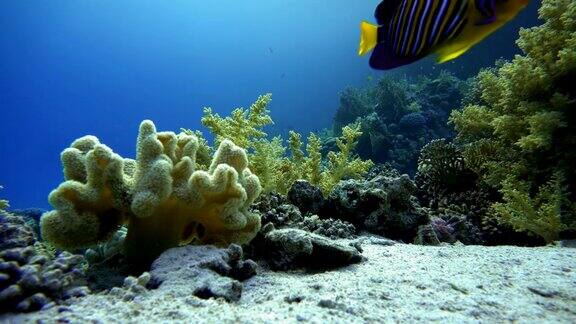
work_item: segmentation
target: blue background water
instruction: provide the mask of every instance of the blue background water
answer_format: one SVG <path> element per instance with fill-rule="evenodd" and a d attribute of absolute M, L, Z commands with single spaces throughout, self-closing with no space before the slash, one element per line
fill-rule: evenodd
<path fill-rule="evenodd" d="M 181 127 L 199 129 L 202 107 L 210 106 L 223 115 L 240 106 L 247 106 L 263 93 L 273 92 L 272 115 L 276 122 L 271 132 L 284 132 L 289 128 L 307 132 L 329 127 L 338 104 L 338 93 L 346 87 L 363 85 L 368 75 L 377 77 L 387 72 L 411 75 L 434 73 L 443 67 L 462 76 L 474 75 L 481 66 L 491 65 L 498 57 L 510 58 L 518 51 L 514 43 L 519 27 L 536 25 L 539 1 L 535 1 L 513 22 L 460 59 L 439 67 L 429 60 L 390 72 L 370 71 L 366 58 L 356 57 L 359 22 L 364 19 L 373 21 L 372 14 L 379 1 L 310 0 L 250 0 L 240 1 L 154 0 L 109 0 L 89 1 L 67 0 L 2 0 L 0 7 L 0 182 L 5 187 L 0 196 L 10 200 L 12 207 L 48 207 L 47 194 L 63 180 L 58 154 L 75 139 L 88 134 L 96 135 L 103 142 L 125 157 L 133 157 L 138 124 L 144 119 L 153 119 L 160 130 L 177 130 Z"/>

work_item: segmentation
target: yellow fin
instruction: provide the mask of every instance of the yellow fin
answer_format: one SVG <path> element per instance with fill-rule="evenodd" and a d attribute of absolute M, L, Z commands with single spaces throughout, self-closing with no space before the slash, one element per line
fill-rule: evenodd
<path fill-rule="evenodd" d="M 496 21 L 492 23 L 484 25 L 476 25 L 476 22 L 482 19 L 476 10 L 470 9 L 469 16 L 469 20 L 466 26 L 460 35 L 440 46 L 433 52 L 438 55 L 437 62 L 442 63 L 452 60 L 462 55 L 472 47 L 477 44 L 511 20 L 528 4 L 528 0 L 509 0 L 509 1 L 498 3 L 496 9 L 498 15 Z M 469 7 L 474 9 L 474 6 Z"/>
<path fill-rule="evenodd" d="M 378 26 L 369 23 L 364 20 L 361 24 L 361 36 L 359 48 L 358 53 L 359 56 L 364 56 L 374 48 L 377 44 Z"/>
<path fill-rule="evenodd" d="M 462 55 L 471 48 L 474 44 L 470 44 L 466 47 L 463 47 L 455 46 L 452 48 L 449 47 L 445 48 L 441 49 L 443 50 L 437 52 L 438 55 L 437 59 L 437 63 L 444 63 L 454 59 Z"/>

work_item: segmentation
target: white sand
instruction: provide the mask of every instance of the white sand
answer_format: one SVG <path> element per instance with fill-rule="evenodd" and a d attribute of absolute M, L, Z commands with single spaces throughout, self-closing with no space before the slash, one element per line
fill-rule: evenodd
<path fill-rule="evenodd" d="M 161 294 L 156 291 L 151 291 L 128 302 L 106 294 L 93 295 L 76 301 L 67 311 L 59 313 L 57 308 L 38 313 L 0 318 L 0 322 L 29 322 L 41 319 L 50 323 L 65 319 L 74 323 L 97 322 L 139 323 L 202 322 L 216 323 L 257 322 L 290 322 L 307 321 L 315 323 L 335 322 L 346 323 L 377 322 L 452 322 L 456 323 L 479 322 L 551 322 L 576 323 L 576 249 L 552 247 L 532 248 L 465 246 L 428 247 L 399 244 L 388 246 L 365 243 L 363 255 L 368 259 L 359 264 L 324 273 L 308 274 L 301 272 L 280 272 L 262 271 L 255 277 L 245 282 L 243 296 L 239 303 L 232 304 L 219 300 L 204 300 L 191 296 L 183 296 L 177 291 Z"/>

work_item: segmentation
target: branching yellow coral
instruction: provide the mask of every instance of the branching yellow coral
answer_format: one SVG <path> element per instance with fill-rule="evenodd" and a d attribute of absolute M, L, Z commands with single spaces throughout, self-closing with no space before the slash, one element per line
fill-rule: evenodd
<path fill-rule="evenodd" d="M 342 135 L 336 142 L 339 152 L 329 152 L 327 158 L 326 165 L 324 166 L 321 152 L 322 146 L 320 138 L 312 132 L 307 139 L 306 152 L 306 156 L 302 150 L 302 146 L 301 135 L 294 132 L 290 132 L 288 146 L 291 153 L 291 159 L 285 163 L 283 172 L 286 179 L 290 179 L 289 185 L 300 178 L 308 181 L 312 184 L 320 187 L 324 194 L 328 194 L 339 181 L 345 178 L 360 178 L 374 164 L 369 160 L 365 161 L 355 156 L 353 152 L 359 137 L 363 134 L 360 130 L 361 124 L 346 125 L 342 130 Z M 290 186 L 283 188 L 286 192 L 290 187 Z M 285 193 L 282 189 L 281 193 Z"/>
<path fill-rule="evenodd" d="M 268 106 L 271 101 L 272 94 L 266 94 L 258 98 L 247 111 L 242 108 L 238 108 L 232 111 L 231 116 L 225 118 L 213 113 L 211 108 L 204 108 L 204 116 L 201 123 L 210 130 L 213 135 L 215 135 L 217 144 L 226 139 L 232 140 L 237 145 L 245 149 L 250 148 L 255 140 L 265 138 L 267 134 L 261 130 L 265 126 L 273 123 L 272 119 L 269 114 Z"/>
<path fill-rule="evenodd" d="M 123 223 L 129 227 L 124 247 L 128 256 L 137 260 L 149 261 L 167 248 L 192 242 L 217 244 L 246 243 L 254 237 L 260 226 L 260 218 L 247 210 L 261 191 L 259 180 L 248 168 L 248 161 L 245 151 L 228 140 L 222 140 L 207 171 L 196 170 L 196 160 L 199 144 L 195 136 L 183 133 L 157 132 L 152 121 L 144 121 L 140 127 L 138 139 L 136 160 L 124 159 L 102 144 L 94 136 L 86 136 L 76 141 L 61 154 L 66 181 L 50 194 L 49 201 L 55 210 L 45 213 L 41 219 L 42 236 L 57 247 L 68 249 L 89 246 L 108 239 Z"/>
<path fill-rule="evenodd" d="M 311 133 L 308 138 L 307 147 L 306 145 L 307 156 L 303 162 L 303 165 L 302 169 L 304 173 L 305 177 L 304 178 L 314 185 L 322 185 L 322 156 L 321 152 L 322 146 L 320 138 L 313 133 Z M 332 186 L 325 188 L 325 193 L 328 193 L 332 188 Z M 353 144 L 355 147 L 356 143 Z M 342 179 L 341 177 L 338 181 Z"/>
<path fill-rule="evenodd" d="M 304 166 L 307 159 L 302 149 L 302 136 L 294 131 L 290 131 L 288 141 L 288 151 L 290 152 L 290 156 L 283 159 L 281 169 L 282 176 L 283 181 L 279 182 L 276 191 L 282 194 L 286 194 L 289 190 L 294 182 L 303 178 L 308 173 L 304 170 Z"/>
<path fill-rule="evenodd" d="M 307 137 L 306 153 L 302 150 L 303 143 L 301 135 L 290 130 L 288 141 L 288 147 L 284 147 L 283 140 L 280 136 L 269 139 L 262 128 L 273 123 L 268 106 L 271 100 L 271 94 L 266 94 L 258 98 L 254 104 L 247 110 L 240 108 L 235 109 L 229 117 L 223 117 L 213 113 L 210 108 L 205 108 L 202 122 L 215 137 L 216 144 L 228 139 L 246 150 L 250 161 L 250 168 L 259 178 L 265 192 L 277 192 L 285 195 L 296 180 L 304 179 L 322 188 L 327 194 L 337 182 L 346 177 L 359 177 L 367 171 L 373 163 L 369 161 L 363 161 L 353 156 L 353 151 L 361 134 L 359 125 L 345 127 L 343 135 L 337 142 L 340 152 L 331 152 L 326 166 L 321 153 L 322 147 L 321 140 L 316 134 L 312 133 Z M 198 158 L 208 155 L 200 152 L 210 152 L 210 148 L 200 132 L 182 129 L 187 134 L 197 136 L 199 143 Z"/>
<path fill-rule="evenodd" d="M 513 225 L 516 230 L 534 233 L 542 237 L 548 242 L 558 239 L 558 232 L 567 228 L 567 225 L 562 223 L 560 216 L 562 202 L 564 195 L 559 179 L 556 177 L 546 184 L 540 187 L 538 193 L 533 197 L 528 191 L 529 186 L 526 183 L 509 181 L 504 181 L 502 189 L 505 203 L 497 203 L 492 206 L 493 210 L 499 219 L 505 222 Z"/>
<path fill-rule="evenodd" d="M 254 152 L 250 157 L 251 170 L 259 177 L 264 193 L 269 193 L 273 191 L 277 191 L 282 182 L 286 181 L 285 176 L 282 172 L 282 168 L 285 158 L 285 148 L 283 147 L 281 137 L 275 137 L 270 141 L 263 139 L 254 142 Z"/>
<path fill-rule="evenodd" d="M 576 2 L 572 0 L 543 0 L 539 13 L 544 22 L 541 26 L 521 30 L 518 44 L 525 54 L 502 64 L 499 68 L 483 71 L 476 77 L 483 102 L 478 105 L 468 105 L 464 110 L 452 112 L 451 121 L 458 132 L 458 140 L 465 145 L 467 161 L 483 178 L 486 183 L 500 190 L 504 201 L 494 206 L 495 215 L 501 222 L 512 225 L 517 229 L 534 232 L 550 242 L 564 228 L 565 220 L 576 218 L 573 206 L 576 199 L 576 175 L 574 167 L 576 163 L 576 93 L 573 88 L 576 77 Z M 566 191 L 551 190 L 560 186 L 566 186 Z"/>
<path fill-rule="evenodd" d="M 322 173 L 322 156 L 321 152 L 322 146 L 319 137 L 313 133 L 309 134 L 306 147 L 306 155 L 302 150 L 302 144 L 301 135 L 295 132 L 290 131 L 288 143 L 288 147 L 291 154 L 290 158 L 286 158 L 283 163 L 282 169 L 282 173 L 287 181 L 279 182 L 278 192 L 285 194 L 296 180 L 303 179 L 308 181 L 314 185 L 320 185 Z"/>
<path fill-rule="evenodd" d="M 360 124 L 352 124 L 354 125 L 345 126 L 342 131 L 342 137 L 337 139 L 336 145 L 339 149 L 339 153 L 333 152 L 328 152 L 328 164 L 326 170 L 321 175 L 320 186 L 324 193 L 328 194 L 335 185 L 342 179 L 346 177 L 351 178 L 358 178 L 368 171 L 373 164 L 370 160 L 365 161 L 353 156 L 353 150 L 357 144 L 358 138 L 363 134 L 360 130 L 361 126 Z"/>

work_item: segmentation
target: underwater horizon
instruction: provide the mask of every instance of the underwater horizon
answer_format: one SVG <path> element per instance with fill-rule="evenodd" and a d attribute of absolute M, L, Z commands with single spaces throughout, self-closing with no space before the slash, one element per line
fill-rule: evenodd
<path fill-rule="evenodd" d="M 83 135 L 94 135 L 120 155 L 134 158 L 139 122 L 152 119 L 160 130 L 179 131 L 180 127 L 207 132 L 200 122 L 203 107 L 212 107 L 214 111 L 226 117 L 236 107 L 249 107 L 260 94 L 273 93 L 270 109 L 275 125 L 265 128 L 269 135 L 286 135 L 290 129 L 305 134 L 331 128 L 339 105 L 340 93 L 349 87 L 366 87 L 368 77 L 378 79 L 385 76 L 434 77 L 444 69 L 463 79 L 476 75 L 481 68 L 491 66 L 499 59 L 510 59 L 519 52 L 516 43 L 519 27 L 530 27 L 538 24 L 537 11 L 540 1 L 534 1 L 514 20 L 461 57 L 449 63 L 437 65 L 430 58 L 392 71 L 376 71 L 369 68 L 366 58 L 357 57 L 360 20 L 374 21 L 373 12 L 379 1 L 354 2 L 346 1 L 212 1 L 208 2 L 192 1 L 11 1 L 3 1 L 0 13 L 0 86 L 0 103 L 2 118 L 0 130 L 0 173 L 1 197 L 6 198 L 13 209 L 33 207 L 48 208 L 47 195 L 63 180 L 59 153 Z"/>

